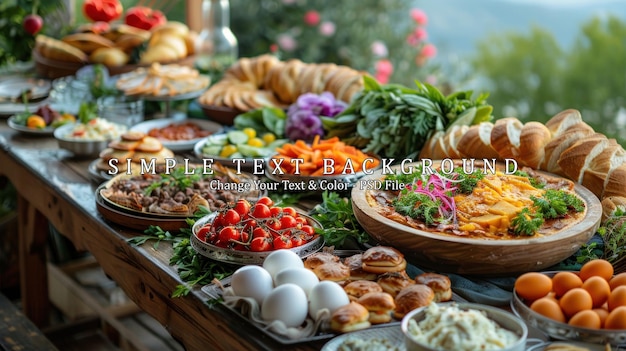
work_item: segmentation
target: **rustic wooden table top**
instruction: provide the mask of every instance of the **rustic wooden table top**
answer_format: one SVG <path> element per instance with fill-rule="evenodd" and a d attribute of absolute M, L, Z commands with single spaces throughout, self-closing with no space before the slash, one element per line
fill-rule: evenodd
<path fill-rule="evenodd" d="M 18 202 L 22 299 L 24 313 L 37 325 L 44 326 L 49 302 L 47 298 L 46 252 L 47 222 L 51 223 L 79 249 L 90 251 L 108 275 L 117 282 L 134 302 L 166 327 L 174 337 L 188 350 L 272 350 L 276 349 L 319 350 L 327 340 L 285 346 L 275 341 L 221 306 L 210 307 L 205 304 L 208 298 L 197 286 L 188 296 L 177 298 L 170 297 L 176 286 L 183 283 L 174 268 L 168 264 L 172 249 L 170 243 L 160 243 L 156 250 L 150 242 L 139 247 L 128 244 L 127 239 L 141 233 L 105 221 L 96 209 L 95 190 L 98 185 L 89 177 L 88 166 L 92 159 L 76 159 L 68 152 L 59 148 L 53 136 L 30 136 L 15 131 L 9 128 L 5 119 L 0 119 L 0 175 L 6 176 L 16 187 L 18 194 Z"/>

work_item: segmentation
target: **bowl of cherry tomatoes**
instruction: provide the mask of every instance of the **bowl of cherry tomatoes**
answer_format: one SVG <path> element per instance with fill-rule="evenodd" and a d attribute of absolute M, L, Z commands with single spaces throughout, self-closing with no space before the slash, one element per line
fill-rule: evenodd
<path fill-rule="evenodd" d="M 201 255 L 218 261 L 241 265 L 262 264 L 265 258 L 274 250 L 285 249 L 291 250 L 303 258 L 321 249 L 324 244 L 323 238 L 316 233 L 316 229 L 322 227 L 320 223 L 313 218 L 292 207 L 279 207 L 268 197 L 262 197 L 256 201 L 241 199 L 234 203 L 197 220 L 192 227 L 191 245 Z"/>

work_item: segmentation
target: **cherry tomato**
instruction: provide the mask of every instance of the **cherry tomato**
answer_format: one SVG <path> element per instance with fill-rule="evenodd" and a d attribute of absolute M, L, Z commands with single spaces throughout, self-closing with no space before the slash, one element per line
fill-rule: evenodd
<path fill-rule="evenodd" d="M 279 236 L 274 239 L 273 244 L 273 248 L 274 250 L 285 249 L 289 249 L 293 247 L 292 242 L 290 238 L 286 236 Z"/>
<path fill-rule="evenodd" d="M 293 247 L 296 247 L 304 245 L 307 242 L 303 234 L 296 234 L 291 236 L 291 242 Z"/>
<path fill-rule="evenodd" d="M 255 203 L 259 204 L 263 204 L 269 207 L 273 206 L 274 204 L 273 200 L 270 198 L 266 196 L 264 197 L 262 197 Z"/>
<path fill-rule="evenodd" d="M 259 219 L 269 218 L 271 215 L 270 210 L 268 206 L 264 204 L 263 204 L 258 203 L 253 206 L 251 210 L 252 214 L 252 217 Z"/>
<path fill-rule="evenodd" d="M 300 229 L 306 234 L 310 236 L 313 236 L 315 234 L 315 230 L 312 226 L 308 225 L 303 225 Z"/>
<path fill-rule="evenodd" d="M 227 244 L 234 240 L 236 241 L 240 241 L 241 237 L 240 233 L 239 233 L 235 227 L 231 226 L 226 226 L 220 230 L 218 236 L 218 240 L 219 242 L 223 242 Z"/>
<path fill-rule="evenodd" d="M 296 216 L 297 218 L 298 214 L 296 210 L 292 207 L 284 207 L 282 210 L 284 215 L 289 215 L 295 218 Z"/>
<path fill-rule="evenodd" d="M 247 219 L 243 221 L 244 225 L 244 230 L 249 231 L 251 231 L 255 229 L 258 225 L 256 220 L 252 219 Z"/>
<path fill-rule="evenodd" d="M 234 210 L 242 217 L 246 216 L 249 212 L 251 207 L 251 205 L 248 201 L 244 199 L 239 199 L 241 200 L 238 200 L 234 207 Z"/>
<path fill-rule="evenodd" d="M 272 246 L 268 238 L 261 237 L 257 237 L 252 239 L 252 241 L 250 245 L 250 250 L 255 252 L 268 251 L 272 249 Z"/>
<path fill-rule="evenodd" d="M 296 216 L 298 217 L 295 217 L 296 221 L 301 224 L 304 225 L 308 225 L 308 222 L 306 218 L 300 216 Z"/>
<path fill-rule="evenodd" d="M 270 238 L 271 236 L 268 231 L 263 228 L 260 227 L 256 227 L 252 232 L 253 239 L 254 238 L 260 237 L 265 238 Z"/>
<path fill-rule="evenodd" d="M 224 226 L 224 214 L 223 212 L 219 212 L 215 217 L 212 223 L 215 228 L 218 228 Z"/>
<path fill-rule="evenodd" d="M 241 221 L 241 217 L 239 213 L 235 210 L 233 209 L 229 209 L 224 213 L 223 224 L 228 226 L 232 226 L 237 224 Z"/>
<path fill-rule="evenodd" d="M 298 223 L 294 217 L 290 215 L 284 214 L 280 219 L 281 227 L 284 229 L 288 228 L 292 228 L 296 227 Z"/>
<path fill-rule="evenodd" d="M 241 237 L 240 241 L 245 243 L 249 242 L 250 238 L 250 233 L 245 231 L 241 231 L 240 236 Z"/>
<path fill-rule="evenodd" d="M 271 218 L 265 222 L 265 224 L 270 230 L 277 231 L 281 230 L 282 228 L 280 220 L 275 218 Z"/>
<path fill-rule="evenodd" d="M 211 230 L 211 225 L 205 225 L 198 230 L 196 234 L 198 238 L 202 241 L 208 242 L 207 241 L 207 237 Z"/>
<path fill-rule="evenodd" d="M 280 216 L 283 213 L 282 208 L 278 207 L 270 207 L 270 210 L 271 216 L 276 218 Z"/>

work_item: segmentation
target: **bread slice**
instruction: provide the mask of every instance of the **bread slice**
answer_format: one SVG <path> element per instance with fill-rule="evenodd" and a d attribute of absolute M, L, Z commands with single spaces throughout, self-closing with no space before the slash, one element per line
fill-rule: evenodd
<path fill-rule="evenodd" d="M 564 175 L 560 167 L 557 162 L 562 152 L 564 151 L 577 141 L 585 137 L 595 133 L 593 129 L 584 122 L 579 122 L 578 124 L 572 125 L 568 128 L 560 132 L 560 134 L 554 134 L 550 142 L 545 147 L 545 154 L 543 162 L 540 165 L 540 169 L 563 176 Z"/>
<path fill-rule="evenodd" d="M 551 134 L 548 128 L 543 123 L 533 121 L 524 124 L 520 136 L 519 149 L 519 156 L 517 161 L 526 166 L 537 169 L 543 160 L 545 155 L 545 146 L 551 139 Z"/>
<path fill-rule="evenodd" d="M 492 122 L 482 122 L 478 124 L 470 126 L 469 128 L 460 139 L 457 144 L 457 150 L 463 157 L 472 158 L 478 158 L 497 159 L 499 156 L 495 149 L 491 145 L 491 133 L 494 126 Z"/>
<path fill-rule="evenodd" d="M 610 139 L 607 147 L 590 161 L 589 165 L 583 172 L 582 184 L 599 198 L 602 200 L 604 189 L 608 181 L 608 175 L 616 168 L 620 165 L 626 162 L 626 151 L 622 147 L 615 139 Z"/>
<path fill-rule="evenodd" d="M 623 163 L 609 173 L 605 185 L 604 191 L 601 198 L 612 197 L 618 197 L 616 196 L 625 197 L 626 195 L 626 163 Z"/>
<path fill-rule="evenodd" d="M 462 157 L 461 153 L 458 150 L 458 143 L 462 137 L 467 131 L 470 127 L 466 125 L 454 125 L 447 130 L 444 140 L 444 145 L 446 145 L 446 152 L 448 157 L 457 159 Z"/>
<path fill-rule="evenodd" d="M 495 122 L 491 135 L 491 145 L 498 153 L 501 159 L 517 159 L 519 155 L 520 137 L 523 126 L 523 123 L 518 119 L 514 117 L 509 117 L 500 119 Z"/>
<path fill-rule="evenodd" d="M 584 172 L 589 166 L 592 160 L 604 150 L 608 147 L 609 143 L 608 139 L 602 133 L 596 133 L 585 137 L 577 141 L 571 146 L 560 154 L 557 163 L 565 175 L 571 180 L 578 183 L 582 183 Z"/>
<path fill-rule="evenodd" d="M 602 199 L 601 203 L 603 211 L 602 218 L 603 223 L 608 217 L 612 216 L 617 209 L 620 208 L 623 210 L 626 210 L 626 197 L 620 196 L 607 196 Z"/>
<path fill-rule="evenodd" d="M 579 111 L 574 109 L 567 109 L 557 114 L 547 121 L 545 125 L 549 129 L 553 136 L 557 136 L 562 134 L 566 130 L 572 126 L 577 124 L 583 122 L 582 117 Z"/>

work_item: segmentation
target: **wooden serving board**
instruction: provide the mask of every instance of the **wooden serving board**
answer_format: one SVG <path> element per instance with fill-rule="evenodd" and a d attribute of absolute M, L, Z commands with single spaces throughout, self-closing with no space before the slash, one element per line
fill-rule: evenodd
<path fill-rule="evenodd" d="M 424 231 L 396 222 L 380 214 L 377 209 L 372 207 L 367 200 L 367 190 L 355 185 L 352 190 L 352 205 L 357 220 L 369 234 L 383 245 L 393 246 L 404 253 L 410 262 L 436 271 L 469 275 L 499 276 L 543 270 L 562 261 L 574 253 L 593 236 L 600 224 L 602 208 L 598 198 L 583 186 L 576 184 L 575 191 L 585 202 L 587 212 L 583 220 L 552 235 L 509 240 L 492 240 L 457 237 L 450 235 Z M 386 176 L 379 171 L 362 178 L 361 182 L 380 180 Z M 555 178 L 553 174 L 543 173 Z M 391 169 L 399 170 L 399 166 Z"/>

